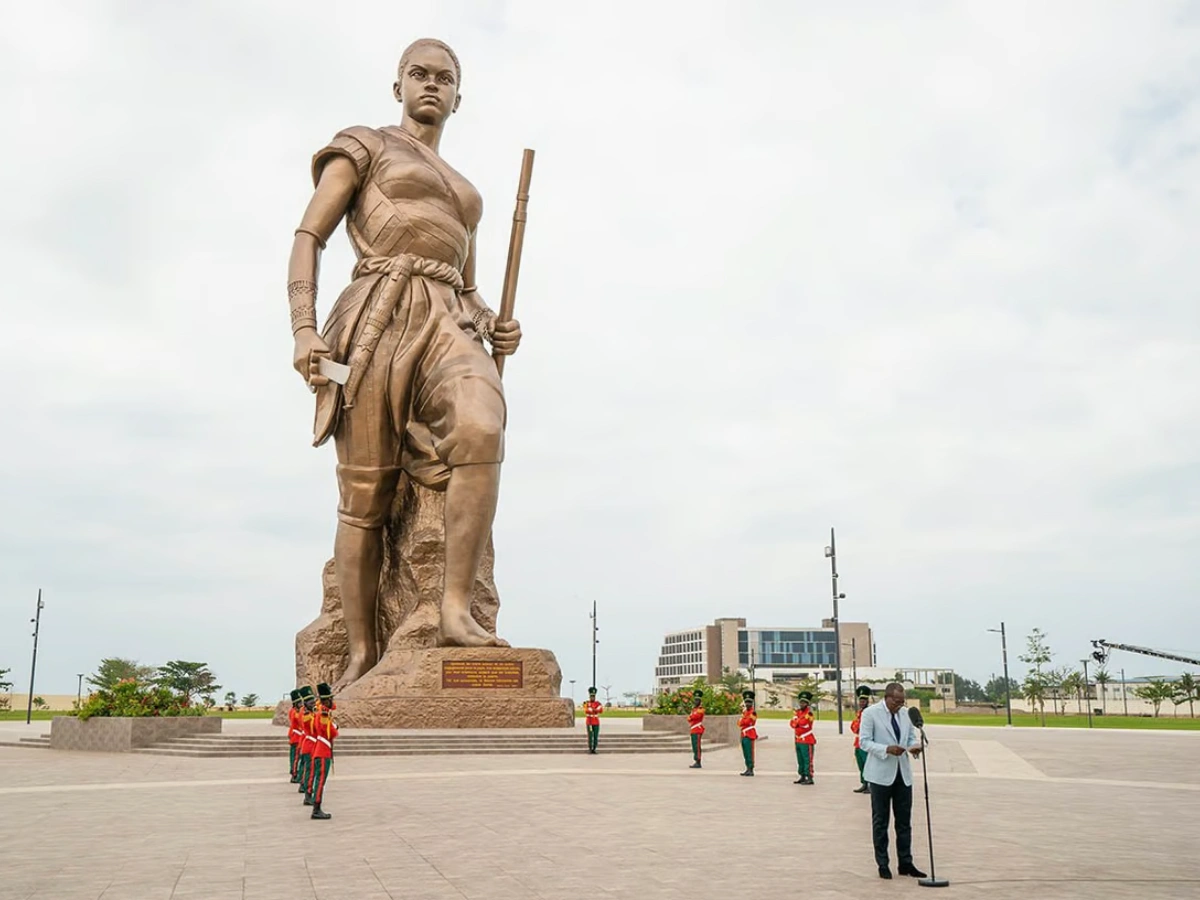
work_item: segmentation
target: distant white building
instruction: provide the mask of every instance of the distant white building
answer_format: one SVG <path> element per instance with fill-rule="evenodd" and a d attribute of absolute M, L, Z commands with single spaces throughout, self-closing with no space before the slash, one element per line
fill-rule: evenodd
<path fill-rule="evenodd" d="M 780 683 L 791 681 L 836 679 L 837 666 L 835 636 L 832 620 L 824 620 L 820 627 L 748 627 L 744 618 L 722 618 L 707 626 L 672 632 L 664 636 L 655 672 L 654 684 L 657 693 L 690 684 L 701 678 L 710 683 L 717 683 L 725 671 L 753 673 L 756 680 Z M 875 660 L 873 635 L 868 623 L 842 622 L 840 628 L 843 682 L 859 667 L 870 668 Z"/>

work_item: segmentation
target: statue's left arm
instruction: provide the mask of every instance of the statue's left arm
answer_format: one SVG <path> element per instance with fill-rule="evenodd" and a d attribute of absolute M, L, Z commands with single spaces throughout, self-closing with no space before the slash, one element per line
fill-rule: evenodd
<path fill-rule="evenodd" d="M 497 321 L 497 314 L 487 306 L 475 285 L 476 271 L 476 241 L 475 234 L 471 235 L 468 257 L 463 269 L 464 290 L 460 295 L 480 334 L 489 340 L 497 354 L 510 355 L 516 352 L 522 337 L 519 322 L 515 319 L 505 322 Z"/>

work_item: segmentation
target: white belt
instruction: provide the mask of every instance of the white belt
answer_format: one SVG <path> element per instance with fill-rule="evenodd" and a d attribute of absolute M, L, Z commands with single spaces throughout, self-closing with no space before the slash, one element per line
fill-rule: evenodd
<path fill-rule="evenodd" d="M 329 740 L 325 738 L 320 736 L 316 736 L 316 740 L 325 745 L 332 748 L 332 744 Z"/>

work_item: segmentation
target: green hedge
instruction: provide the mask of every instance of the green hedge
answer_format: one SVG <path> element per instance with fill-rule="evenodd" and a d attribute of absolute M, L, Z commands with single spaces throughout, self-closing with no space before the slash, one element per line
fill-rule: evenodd
<path fill-rule="evenodd" d="M 110 690 L 101 689 L 91 694 L 83 704 L 77 716 L 82 722 L 92 717 L 141 717 L 204 716 L 205 706 L 189 704 L 185 698 L 166 687 L 139 684 L 135 679 L 120 681 Z"/>
<path fill-rule="evenodd" d="M 650 715 L 687 715 L 694 707 L 694 692 L 700 690 L 703 694 L 703 705 L 707 715 L 738 715 L 743 709 L 743 699 L 730 693 L 721 687 L 714 687 L 698 680 L 691 686 L 681 688 L 675 692 L 658 695 L 655 707 L 650 710 Z"/>

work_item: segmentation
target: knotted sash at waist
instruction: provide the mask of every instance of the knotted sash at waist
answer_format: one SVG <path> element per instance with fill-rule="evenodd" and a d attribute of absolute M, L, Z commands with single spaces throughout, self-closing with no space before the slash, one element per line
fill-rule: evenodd
<path fill-rule="evenodd" d="M 459 291 L 463 286 L 462 273 L 451 264 L 409 254 L 393 257 L 367 257 L 358 261 L 353 272 L 354 278 L 376 275 L 384 276 L 382 283 L 375 291 L 362 327 L 359 331 L 348 361 L 350 372 L 345 385 L 343 398 L 345 409 L 353 406 L 356 393 L 384 331 L 392 320 L 397 306 L 411 277 L 423 277 L 449 285 Z"/>

